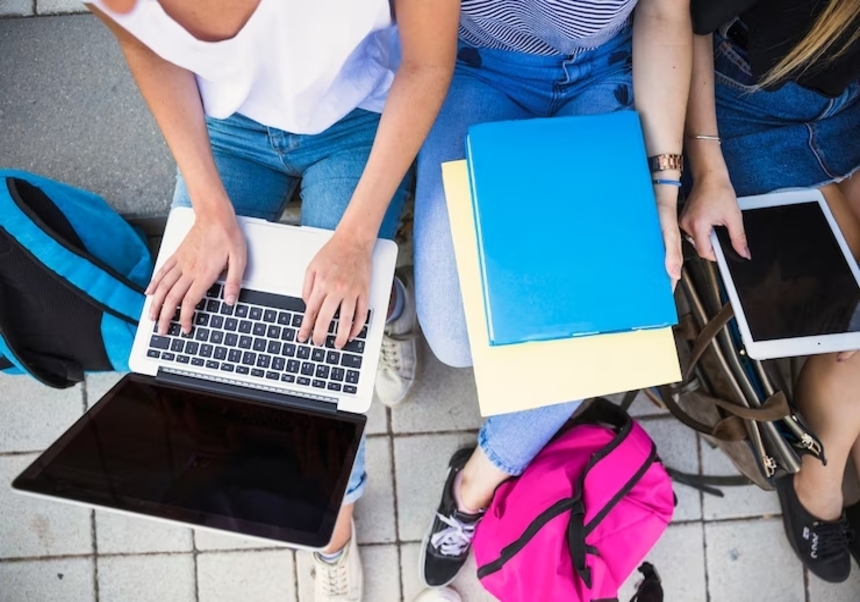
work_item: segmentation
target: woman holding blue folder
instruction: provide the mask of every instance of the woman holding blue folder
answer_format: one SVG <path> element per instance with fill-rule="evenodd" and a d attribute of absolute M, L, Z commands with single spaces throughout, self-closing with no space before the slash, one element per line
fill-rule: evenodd
<path fill-rule="evenodd" d="M 478 123 L 539 117 L 584 115 L 635 109 L 640 113 L 666 250 L 666 270 L 673 283 L 679 279 L 682 260 L 676 211 L 685 113 L 690 80 L 692 40 L 688 0 L 531 0 L 462 0 L 458 59 L 449 94 L 419 155 L 415 216 L 415 262 L 417 310 L 425 336 L 438 359 L 452 366 L 469 366 L 471 359 L 439 164 L 464 158 L 467 128 Z M 466 561 L 476 526 L 500 482 L 522 473 L 533 458 L 566 421 L 579 404 L 579 400 L 535 410 L 491 417 L 480 430 L 478 448 L 460 450 L 452 457 L 439 508 L 431 524 L 422 552 L 422 577 L 427 585 L 437 587 L 451 582 Z M 571 140 L 570 144 L 588 144 L 588 140 Z"/>

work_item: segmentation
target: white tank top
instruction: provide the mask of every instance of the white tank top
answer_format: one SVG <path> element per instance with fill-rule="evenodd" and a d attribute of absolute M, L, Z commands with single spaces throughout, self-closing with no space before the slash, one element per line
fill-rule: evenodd
<path fill-rule="evenodd" d="M 357 107 L 380 113 L 399 60 L 399 47 L 397 33 L 391 19 L 389 0 L 261 0 L 256 10 L 234 38 L 217 42 L 200 41 L 171 18 L 156 0 L 139 0 L 134 10 L 127 14 L 113 13 L 99 0 L 89 0 L 136 38 L 164 59 L 195 73 L 206 114 L 222 120 L 237 112 L 264 125 L 297 134 L 316 134 L 328 128 Z"/>

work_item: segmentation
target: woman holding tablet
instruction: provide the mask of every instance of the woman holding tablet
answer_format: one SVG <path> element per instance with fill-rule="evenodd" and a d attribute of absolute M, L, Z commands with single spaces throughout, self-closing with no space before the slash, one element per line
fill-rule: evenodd
<path fill-rule="evenodd" d="M 715 259 L 709 236 L 714 225 L 726 226 L 735 252 L 748 259 L 750 255 L 736 198 L 791 187 L 819 187 L 836 184 L 826 193 L 848 242 L 856 241 L 860 208 L 860 176 L 851 177 L 860 166 L 860 0 L 748 0 L 737 2 L 739 15 L 710 34 L 700 21 L 695 41 L 693 78 L 687 120 L 687 151 L 694 184 L 680 225 L 692 236 L 701 257 Z M 851 528 L 860 528 L 860 506 L 843 512 L 842 479 L 849 456 L 860 471 L 860 354 L 845 353 L 810 356 L 797 383 L 796 400 L 805 418 L 823 442 L 829 462 L 826 466 L 806 454 L 800 472 L 777 482 L 787 536 L 801 561 L 818 577 L 835 583 L 847 579 L 850 569 L 849 548 L 860 559 L 858 543 L 849 544 Z M 838 203 L 837 197 L 846 199 L 851 211 Z"/>

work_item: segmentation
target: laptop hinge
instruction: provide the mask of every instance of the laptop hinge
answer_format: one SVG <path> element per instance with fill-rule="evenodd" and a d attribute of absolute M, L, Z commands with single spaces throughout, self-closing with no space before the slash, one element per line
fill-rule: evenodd
<path fill-rule="evenodd" d="M 314 398 L 300 394 L 282 393 L 255 387 L 244 382 L 239 385 L 203 377 L 199 375 L 159 368 L 156 378 L 156 382 L 194 389 L 210 393 L 220 394 L 235 398 L 246 399 L 282 406 L 286 405 L 298 408 L 325 412 L 333 414 L 337 413 L 337 401 L 332 398 Z"/>

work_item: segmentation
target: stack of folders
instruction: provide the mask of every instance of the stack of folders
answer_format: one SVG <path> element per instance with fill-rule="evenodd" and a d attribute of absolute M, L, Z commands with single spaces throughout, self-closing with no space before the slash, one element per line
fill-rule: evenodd
<path fill-rule="evenodd" d="M 466 141 L 467 161 L 443 165 L 444 180 L 482 415 L 491 415 L 673 382 L 681 379 L 671 328 L 677 320 L 671 285 L 664 266 L 664 250 L 638 114 L 627 111 L 602 115 L 487 123 L 471 127 Z"/>

